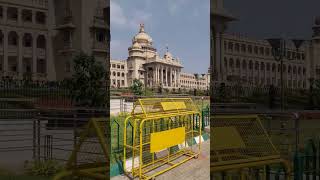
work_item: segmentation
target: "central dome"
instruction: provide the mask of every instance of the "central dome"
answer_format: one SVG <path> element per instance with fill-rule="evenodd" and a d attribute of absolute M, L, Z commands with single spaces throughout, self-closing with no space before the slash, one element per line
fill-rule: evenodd
<path fill-rule="evenodd" d="M 150 44 L 152 43 L 152 39 L 144 30 L 144 24 L 140 24 L 140 29 L 138 34 L 134 36 L 133 41 L 134 42 L 142 43 L 146 43 Z"/>

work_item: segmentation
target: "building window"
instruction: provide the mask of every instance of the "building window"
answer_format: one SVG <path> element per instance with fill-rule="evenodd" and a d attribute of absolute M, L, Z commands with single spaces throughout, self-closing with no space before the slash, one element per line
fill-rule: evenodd
<path fill-rule="evenodd" d="M 249 63 L 249 69 L 252 70 L 253 68 L 253 62 L 251 60 Z"/>
<path fill-rule="evenodd" d="M 116 72 L 113 72 L 113 76 L 116 76 Z"/>
<path fill-rule="evenodd" d="M 270 63 L 267 63 L 266 70 L 269 71 L 270 71 Z"/>
<path fill-rule="evenodd" d="M 22 9 L 22 18 L 23 22 L 32 22 L 32 12 L 33 11 L 29 10 L 24 9 L 23 11 Z"/>
<path fill-rule="evenodd" d="M 259 63 L 257 62 L 255 62 L 255 70 L 259 70 Z"/>
<path fill-rule="evenodd" d="M 124 65 L 121 65 L 121 69 L 124 69 Z"/>
<path fill-rule="evenodd" d="M 240 68 L 240 63 L 239 59 L 237 59 L 236 64 L 236 68 Z"/>
<path fill-rule="evenodd" d="M 116 65 L 114 64 L 112 64 L 112 68 L 116 68 Z"/>
<path fill-rule="evenodd" d="M 16 32 L 12 31 L 11 31 L 8 36 L 8 44 L 12 46 L 17 46 L 18 42 L 18 36 Z"/>
<path fill-rule="evenodd" d="M 264 47 L 260 47 L 259 53 L 260 55 L 264 55 Z"/>
<path fill-rule="evenodd" d="M 265 69 L 265 65 L 264 62 L 261 62 L 261 70 L 264 70 Z"/>
<path fill-rule="evenodd" d="M 234 43 L 230 42 L 228 44 L 228 49 L 229 51 L 233 51 L 233 44 Z"/>
<path fill-rule="evenodd" d="M 3 8 L 4 7 L 0 6 L 0 18 L 3 18 Z"/>
<path fill-rule="evenodd" d="M 235 45 L 235 51 L 238 52 L 240 51 L 240 46 L 237 42 Z"/>
<path fill-rule="evenodd" d="M 242 63 L 242 67 L 245 71 L 247 69 L 247 65 L 245 60 L 244 59 Z"/>
<path fill-rule="evenodd" d="M 123 79 L 121 82 L 122 86 L 126 85 L 125 84 L 125 81 Z"/>
<path fill-rule="evenodd" d="M 117 65 L 117 69 L 120 69 L 120 65 Z"/>
<path fill-rule="evenodd" d="M 124 73 L 122 73 L 121 76 L 124 77 Z"/>
<path fill-rule="evenodd" d="M 258 54 L 258 47 L 256 45 L 254 48 L 254 53 L 257 54 Z"/>
<path fill-rule="evenodd" d="M 46 40 L 44 35 L 39 35 L 37 39 L 37 48 L 44 49 L 46 48 Z"/>
<path fill-rule="evenodd" d="M 42 24 L 42 25 L 46 24 L 46 16 L 44 12 L 36 12 L 36 23 L 38 24 Z"/>
<path fill-rule="evenodd" d="M 8 61 L 9 71 L 13 72 L 17 72 L 17 66 L 18 62 L 17 61 L 17 57 L 15 56 L 10 56 L 9 58 L 8 56 Z"/>
<path fill-rule="evenodd" d="M 266 54 L 266 56 L 270 56 L 270 48 L 266 48 L 265 50 Z"/>
<path fill-rule="evenodd" d="M 120 72 L 119 73 L 118 71 L 117 76 L 120 77 Z"/>
<path fill-rule="evenodd" d="M 96 40 L 101 43 L 105 42 L 105 32 L 102 30 L 97 30 L 96 35 Z"/>
<path fill-rule="evenodd" d="M 38 59 L 37 62 L 37 73 L 46 73 L 46 63 L 44 59 Z"/>
<path fill-rule="evenodd" d="M 251 53 L 252 53 L 252 46 L 250 45 L 248 45 L 248 52 Z"/>
<path fill-rule="evenodd" d="M 288 68 L 288 73 L 291 73 L 291 69 L 292 69 L 290 65 Z"/>
<path fill-rule="evenodd" d="M 247 45 L 243 44 L 241 46 L 241 52 L 246 53 L 246 46 Z"/>
<path fill-rule="evenodd" d="M 8 7 L 7 12 L 7 17 L 9 20 L 16 21 L 18 20 L 18 9 L 14 7 Z"/>
<path fill-rule="evenodd" d="M 273 62 L 272 67 L 272 72 L 275 72 L 276 66 Z"/>
<path fill-rule="evenodd" d="M 32 47 L 32 35 L 30 33 L 26 33 L 25 35 L 24 33 L 23 42 L 24 47 Z"/>

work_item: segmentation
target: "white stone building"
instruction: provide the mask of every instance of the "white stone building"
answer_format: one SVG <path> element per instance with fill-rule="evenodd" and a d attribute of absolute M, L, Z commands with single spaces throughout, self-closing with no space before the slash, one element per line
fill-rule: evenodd
<path fill-rule="evenodd" d="M 134 36 L 132 40 L 132 45 L 128 49 L 129 56 L 126 61 L 111 60 L 111 83 L 111 87 L 127 87 L 131 86 L 134 79 L 138 79 L 146 86 L 150 88 L 156 88 L 161 87 L 167 89 L 175 89 L 177 90 L 182 88 L 189 89 L 207 89 L 209 83 L 207 74 L 201 75 L 190 74 L 182 72 L 183 67 L 182 63 L 179 59 L 175 57 L 167 50 L 165 54 L 161 57 L 153 46 L 153 41 L 151 37 L 145 32 L 144 25 L 141 23 L 139 32 Z M 120 64 L 124 65 L 124 69 L 120 69 L 116 68 Z"/>

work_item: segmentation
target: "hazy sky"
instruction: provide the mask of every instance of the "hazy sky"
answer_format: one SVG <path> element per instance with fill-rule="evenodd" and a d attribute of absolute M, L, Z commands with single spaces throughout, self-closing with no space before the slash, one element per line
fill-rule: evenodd
<path fill-rule="evenodd" d="M 225 0 L 225 8 L 231 13 L 239 19 L 238 21 L 230 24 L 228 32 L 234 32 L 262 39 L 270 37 L 278 37 L 282 36 L 288 38 L 299 38 L 310 39 L 312 35 L 312 27 L 315 17 L 320 15 L 320 0 Z"/>
<path fill-rule="evenodd" d="M 120 59 L 125 60 L 128 56 L 128 48 L 132 43 L 133 36 L 138 33 L 140 23 L 145 23 L 145 31 L 152 37 L 154 47 L 157 48 L 159 54 L 163 57 L 167 43 L 170 52 L 181 60 L 184 66 L 183 72 L 197 73 L 207 72 L 209 66 L 210 54 L 210 37 L 209 0 L 111 0 L 111 59 Z"/>

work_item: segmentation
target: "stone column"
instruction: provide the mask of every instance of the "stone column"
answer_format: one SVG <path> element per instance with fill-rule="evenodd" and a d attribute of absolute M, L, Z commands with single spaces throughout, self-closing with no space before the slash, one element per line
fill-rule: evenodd
<path fill-rule="evenodd" d="M 160 68 L 161 72 L 160 73 L 161 77 L 161 81 L 160 81 L 163 87 L 163 76 L 164 78 L 163 73 L 163 66 L 161 64 Z"/>
<path fill-rule="evenodd" d="M 166 72 L 165 78 L 165 82 L 167 88 L 168 86 L 168 67 L 165 67 L 165 74 Z"/>
<path fill-rule="evenodd" d="M 23 32 L 18 32 L 19 39 L 18 40 L 18 75 L 19 79 L 22 79 L 23 75 Z"/>
<path fill-rule="evenodd" d="M 32 47 L 33 52 L 32 63 L 32 72 L 34 76 L 35 77 L 36 77 L 37 71 L 37 49 L 36 44 L 37 46 L 36 42 L 38 34 L 34 33 L 33 34 L 32 40 L 33 38 Z"/>
<path fill-rule="evenodd" d="M 4 45 L 3 51 L 4 49 L 3 62 L 4 76 L 6 76 L 8 71 L 9 71 L 8 62 L 8 33 L 6 29 L 4 29 L 3 32 L 4 37 L 3 42 L 3 47 Z M 5 10 L 4 12 L 6 12 Z"/>

